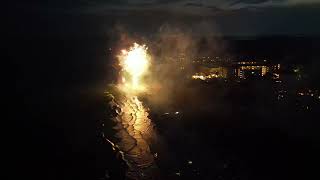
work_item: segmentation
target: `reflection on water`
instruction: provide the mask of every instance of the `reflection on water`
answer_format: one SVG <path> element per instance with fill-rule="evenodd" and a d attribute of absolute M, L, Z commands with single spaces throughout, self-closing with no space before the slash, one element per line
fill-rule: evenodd
<path fill-rule="evenodd" d="M 129 167 L 127 173 L 127 177 L 134 179 L 153 179 L 154 173 L 156 169 L 154 162 L 154 156 L 150 150 L 150 143 L 155 137 L 154 127 L 152 122 L 148 117 L 148 113 L 146 109 L 136 96 L 131 96 L 133 97 L 128 97 L 111 101 L 110 105 L 115 108 L 116 115 L 113 119 L 117 124 L 112 128 L 116 131 L 115 138 L 117 141 L 115 144 L 119 150 L 120 150 L 124 160 L 126 161 Z"/>

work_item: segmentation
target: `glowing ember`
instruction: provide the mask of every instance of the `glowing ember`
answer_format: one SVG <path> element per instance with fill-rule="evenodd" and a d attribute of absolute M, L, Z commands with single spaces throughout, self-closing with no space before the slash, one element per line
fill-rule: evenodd
<path fill-rule="evenodd" d="M 136 43 L 134 43 L 134 45 L 127 50 L 122 50 L 120 55 L 118 56 L 120 64 L 119 64 L 122 68 L 121 81 L 122 79 L 122 90 L 126 91 L 127 92 L 134 92 L 132 93 L 142 92 L 146 90 L 146 88 L 142 81 L 143 76 L 147 73 L 150 63 L 150 56 L 147 52 L 147 47 L 144 45 L 140 45 Z"/>

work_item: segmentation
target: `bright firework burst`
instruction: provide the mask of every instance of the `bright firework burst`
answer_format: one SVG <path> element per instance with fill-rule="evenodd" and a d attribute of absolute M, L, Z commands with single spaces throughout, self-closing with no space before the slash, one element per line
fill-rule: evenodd
<path fill-rule="evenodd" d="M 121 88 L 128 93 L 129 92 L 133 93 L 137 93 L 142 92 L 146 90 L 146 88 L 142 80 L 143 76 L 148 72 L 148 69 L 150 65 L 150 56 L 147 52 L 147 48 L 146 45 L 140 45 L 136 43 L 134 43 L 134 45 L 127 50 L 122 50 L 120 55 L 118 56 L 119 60 L 119 64 L 122 68 L 121 79 L 122 80 L 121 84 Z"/>

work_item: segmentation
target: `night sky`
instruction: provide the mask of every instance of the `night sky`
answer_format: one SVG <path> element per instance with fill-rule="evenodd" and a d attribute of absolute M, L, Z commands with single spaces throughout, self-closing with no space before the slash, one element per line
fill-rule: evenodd
<path fill-rule="evenodd" d="M 38 14 L 39 16 L 58 17 L 62 15 L 75 16 L 97 16 L 103 18 L 105 22 L 110 21 L 114 23 L 123 24 L 133 31 L 144 31 L 143 33 L 152 33 L 157 30 L 160 26 L 167 23 L 172 24 L 178 24 L 197 33 L 207 33 L 201 29 L 209 29 L 209 31 L 217 35 L 237 36 L 276 35 L 295 35 L 310 36 L 319 35 L 320 29 L 319 21 L 320 13 L 320 0 L 210 0 L 204 1 L 198 0 L 191 1 L 183 0 L 155 0 L 151 1 L 143 0 L 136 0 L 132 1 L 124 0 L 117 0 L 105 1 L 101 0 L 89 1 L 82 0 L 76 1 L 67 0 L 69 1 L 33 1 L 11 4 L 12 10 L 8 12 L 9 17 L 16 16 L 21 20 L 18 14 L 24 13 L 31 14 Z M 144 25 L 143 30 L 138 28 Z"/>

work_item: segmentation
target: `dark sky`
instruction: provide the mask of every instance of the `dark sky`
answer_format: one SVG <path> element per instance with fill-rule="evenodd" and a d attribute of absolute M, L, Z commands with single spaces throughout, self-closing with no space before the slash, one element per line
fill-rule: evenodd
<path fill-rule="evenodd" d="M 106 22 L 111 21 L 116 24 L 120 24 L 124 26 L 129 30 L 140 32 L 153 32 L 165 24 L 176 25 L 197 33 L 210 33 L 221 35 L 247 36 L 264 35 L 304 35 L 309 36 L 316 35 L 320 35 L 320 0 L 95 0 L 91 1 L 87 0 L 68 0 L 46 1 L 34 0 L 27 3 L 23 2 L 17 5 L 20 10 L 39 13 L 56 15 L 63 14 L 69 14 L 73 16 L 95 16 L 104 17 Z"/>

